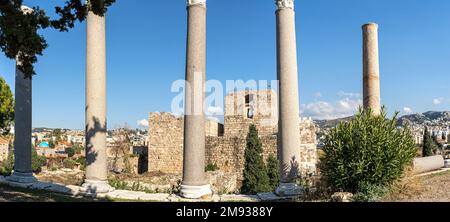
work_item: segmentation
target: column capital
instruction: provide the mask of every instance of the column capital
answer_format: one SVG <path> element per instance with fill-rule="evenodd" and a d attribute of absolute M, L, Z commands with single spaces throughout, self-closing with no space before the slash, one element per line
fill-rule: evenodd
<path fill-rule="evenodd" d="M 378 29 L 378 24 L 371 22 L 372 23 L 367 23 L 362 26 L 363 29 Z"/>
<path fill-rule="evenodd" d="M 22 13 L 28 15 L 26 14 L 30 14 L 34 12 L 35 11 L 31 8 L 27 6 L 23 5 L 22 4 L 21 9 Z"/>
<path fill-rule="evenodd" d="M 190 6 L 199 5 L 205 7 L 206 7 L 206 0 L 187 0 L 187 4 L 188 8 Z"/>
<path fill-rule="evenodd" d="M 275 0 L 275 4 L 277 5 L 277 8 L 278 10 L 283 9 L 290 9 L 294 10 L 294 0 Z"/>

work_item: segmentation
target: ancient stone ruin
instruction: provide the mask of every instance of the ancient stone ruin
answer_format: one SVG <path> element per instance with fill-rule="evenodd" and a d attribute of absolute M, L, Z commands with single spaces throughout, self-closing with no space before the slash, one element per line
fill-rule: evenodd
<path fill-rule="evenodd" d="M 219 171 L 233 175 L 237 175 L 238 181 L 242 180 L 242 174 L 244 166 L 244 155 L 248 130 L 252 123 L 257 127 L 263 146 L 265 160 L 270 154 L 279 155 L 277 148 L 278 132 L 277 111 L 278 113 L 276 92 L 272 90 L 261 90 L 257 91 L 240 91 L 229 94 L 225 98 L 225 106 L 224 125 L 213 119 L 208 119 L 205 125 L 206 143 L 205 157 L 206 165 L 216 165 Z M 149 141 L 148 150 L 149 172 L 159 171 L 170 174 L 181 174 L 183 169 L 183 151 L 184 119 L 169 113 L 149 113 Z M 316 174 L 316 127 L 312 120 L 304 118 L 300 120 L 299 128 L 301 144 L 296 151 L 300 157 L 299 166 L 302 175 Z"/>

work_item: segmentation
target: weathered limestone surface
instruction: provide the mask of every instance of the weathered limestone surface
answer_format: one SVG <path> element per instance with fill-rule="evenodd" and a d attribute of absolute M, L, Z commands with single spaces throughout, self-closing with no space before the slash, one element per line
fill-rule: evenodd
<path fill-rule="evenodd" d="M 18 66 L 21 61 L 16 60 L 17 65 L 16 66 L 15 91 L 15 124 L 14 157 L 14 172 L 12 176 L 7 178 L 9 180 L 21 183 L 27 183 L 34 182 L 37 180 L 33 177 L 32 168 L 32 151 L 31 149 L 32 145 L 31 141 L 32 127 L 32 79 L 25 77 L 24 73 L 19 70 Z"/>
<path fill-rule="evenodd" d="M 87 45 L 86 68 L 86 158 L 86 180 L 83 186 L 88 192 L 99 193 L 105 193 L 112 189 L 107 183 L 107 164 L 106 141 L 106 133 L 107 129 L 106 122 L 106 36 L 105 24 L 106 20 L 105 16 L 98 16 L 89 10 L 87 18 Z"/>
<path fill-rule="evenodd" d="M 33 176 L 32 167 L 32 149 L 31 151 L 32 144 L 31 140 L 32 126 L 32 77 L 26 77 L 24 73 L 18 68 L 22 63 L 17 55 L 16 62 L 15 91 L 15 117 L 14 124 L 15 128 L 14 151 L 14 170 L 13 175 L 7 178 L 7 180 L 20 183 L 26 183 L 35 182 L 36 178 Z M 26 6 L 22 5 L 21 10 L 23 14 L 30 14 L 34 10 Z"/>
<path fill-rule="evenodd" d="M 441 155 L 438 155 L 434 156 L 419 158 L 415 158 L 414 161 L 414 172 L 415 174 L 419 174 L 431 171 L 440 169 L 445 167 L 445 164 L 444 159 Z"/>
<path fill-rule="evenodd" d="M 300 164 L 301 157 L 298 148 L 301 143 L 299 135 L 299 104 L 298 81 L 298 77 L 296 35 L 294 1 L 281 0 L 283 1 L 276 1 L 277 5 L 276 17 L 277 49 L 277 69 L 279 84 L 279 134 L 280 156 L 281 162 L 280 166 L 281 176 L 281 182 L 279 188 L 277 188 L 277 194 L 284 196 L 301 192 L 296 187 L 294 180 L 301 173 Z"/>
<path fill-rule="evenodd" d="M 185 100 L 184 137 L 183 144 L 184 148 L 183 157 L 183 178 L 180 193 L 183 197 L 192 198 L 199 198 L 212 193 L 205 176 L 205 115 L 204 110 L 206 67 L 206 0 L 191 0 L 187 2 L 188 19 L 186 61 L 186 77 Z"/>
<path fill-rule="evenodd" d="M 170 174 L 180 174 L 182 171 L 183 155 L 182 157 L 183 147 L 183 119 L 168 113 L 151 113 L 149 121 L 149 172 L 159 171 Z M 246 133 L 235 134 L 234 131 L 226 130 L 223 136 L 206 136 L 206 164 L 215 164 L 219 169 L 219 171 L 233 175 L 237 175 L 237 187 L 242 180 L 242 173 L 244 166 L 244 156 L 246 144 Z M 299 134 L 301 139 L 301 143 L 297 149 L 300 157 L 300 168 L 303 175 L 315 173 L 317 160 L 315 126 L 311 120 L 306 119 L 302 119 L 299 125 Z M 275 134 L 268 130 L 266 134 L 260 133 L 260 138 L 262 142 L 264 151 L 263 155 L 266 160 L 270 154 L 278 155 L 276 125 L 275 126 Z M 230 127 L 224 126 L 227 128 L 247 130 L 251 121 L 244 120 L 243 117 L 234 117 L 235 122 L 230 122 L 226 120 L 228 124 L 237 124 Z M 232 135 L 227 135 L 230 131 Z"/>
<path fill-rule="evenodd" d="M 370 108 L 375 115 L 379 115 L 381 111 L 380 96 L 380 79 L 379 66 L 378 31 L 378 25 L 374 23 L 369 23 L 362 26 L 363 31 L 363 98 L 364 108 L 366 109 Z"/>

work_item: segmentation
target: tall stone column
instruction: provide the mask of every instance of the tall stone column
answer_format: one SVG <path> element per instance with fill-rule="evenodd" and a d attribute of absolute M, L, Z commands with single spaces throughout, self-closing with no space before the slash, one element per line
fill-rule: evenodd
<path fill-rule="evenodd" d="M 186 198 L 200 198 L 212 193 L 210 186 L 207 181 L 205 174 L 205 136 L 204 93 L 206 73 L 206 0 L 187 0 L 188 22 L 187 45 L 186 72 L 185 107 L 184 132 L 184 148 L 183 171 L 183 179 L 180 192 L 180 195 Z"/>
<path fill-rule="evenodd" d="M 380 85 L 379 66 L 378 31 L 378 25 L 374 23 L 369 23 L 362 26 L 363 32 L 363 97 L 364 109 L 368 109 L 370 108 L 375 115 L 379 115 L 381 111 L 380 98 Z"/>
<path fill-rule="evenodd" d="M 280 166 L 281 176 L 281 182 L 275 193 L 281 196 L 289 196 L 301 194 L 301 188 L 295 184 L 295 179 L 299 174 L 300 168 L 299 164 L 300 158 L 299 109 L 298 76 L 295 20 L 294 0 L 276 0 L 277 9 L 276 13 L 277 21 L 277 45 L 279 92 L 279 119 L 278 130 L 281 162 Z"/>
<path fill-rule="evenodd" d="M 106 54 L 105 31 L 105 16 L 98 16 L 89 10 L 87 18 L 87 45 L 86 68 L 86 111 L 85 115 L 86 151 L 86 178 L 83 186 L 88 193 L 104 193 L 112 190 L 107 181 L 107 170 L 106 135 L 107 131 L 106 118 Z"/>
<path fill-rule="evenodd" d="M 15 93 L 15 128 L 14 151 L 14 170 L 13 175 L 7 178 L 10 181 L 22 183 L 32 183 L 37 181 L 33 175 L 32 168 L 32 95 L 32 78 L 25 77 L 25 75 L 18 67 L 21 62 L 17 56 L 16 61 Z M 32 9 L 25 6 L 21 6 L 23 13 L 32 13 Z"/>

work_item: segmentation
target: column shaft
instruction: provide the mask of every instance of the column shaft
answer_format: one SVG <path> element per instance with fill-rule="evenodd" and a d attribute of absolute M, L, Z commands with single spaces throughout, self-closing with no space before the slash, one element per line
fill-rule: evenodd
<path fill-rule="evenodd" d="M 181 195 L 188 198 L 198 198 L 211 193 L 205 174 L 205 136 L 204 93 L 206 73 L 206 12 L 205 1 L 201 4 L 197 3 L 188 5 L 188 23 L 187 46 L 186 71 L 185 109 L 184 138 L 183 180 L 181 190 Z"/>
<path fill-rule="evenodd" d="M 32 170 L 32 143 L 31 139 L 32 129 L 32 78 L 26 78 L 23 72 L 19 70 L 18 66 L 21 61 L 16 60 L 17 65 L 16 66 L 15 91 L 15 129 L 14 152 L 14 173 L 10 180 L 15 180 L 18 182 L 31 182 L 35 181 Z"/>
<path fill-rule="evenodd" d="M 106 123 L 106 53 L 105 30 L 105 17 L 96 15 L 89 10 L 87 20 L 87 45 L 86 68 L 86 124 L 85 128 L 86 132 L 86 179 L 84 187 L 88 188 L 88 191 L 98 193 L 110 191 L 110 188 L 107 184 L 107 164 L 106 141 L 107 126 Z"/>
<path fill-rule="evenodd" d="M 299 130 L 299 104 L 298 79 L 295 25 L 295 12 L 291 9 L 285 8 L 277 11 L 277 31 L 278 65 L 279 95 L 279 131 L 281 150 L 282 173 L 281 178 L 282 182 L 286 183 L 291 182 L 298 175 L 299 167 L 298 162 L 300 161 L 299 152 L 300 145 Z"/>
<path fill-rule="evenodd" d="M 381 111 L 380 98 L 380 87 L 379 64 L 378 37 L 378 24 L 370 23 L 363 26 L 363 97 L 364 109 L 368 109 L 370 108 L 375 115 L 379 115 Z"/>
<path fill-rule="evenodd" d="M 14 171 L 12 176 L 7 178 L 8 180 L 21 183 L 31 183 L 37 181 L 32 172 L 32 143 L 31 139 L 32 129 L 32 77 L 27 78 L 23 72 L 18 67 L 22 64 L 17 55 L 16 60 L 15 94 L 15 120 L 14 118 L 15 125 L 14 154 Z M 32 13 L 33 9 L 23 5 L 21 7 L 22 13 L 27 14 Z"/>

